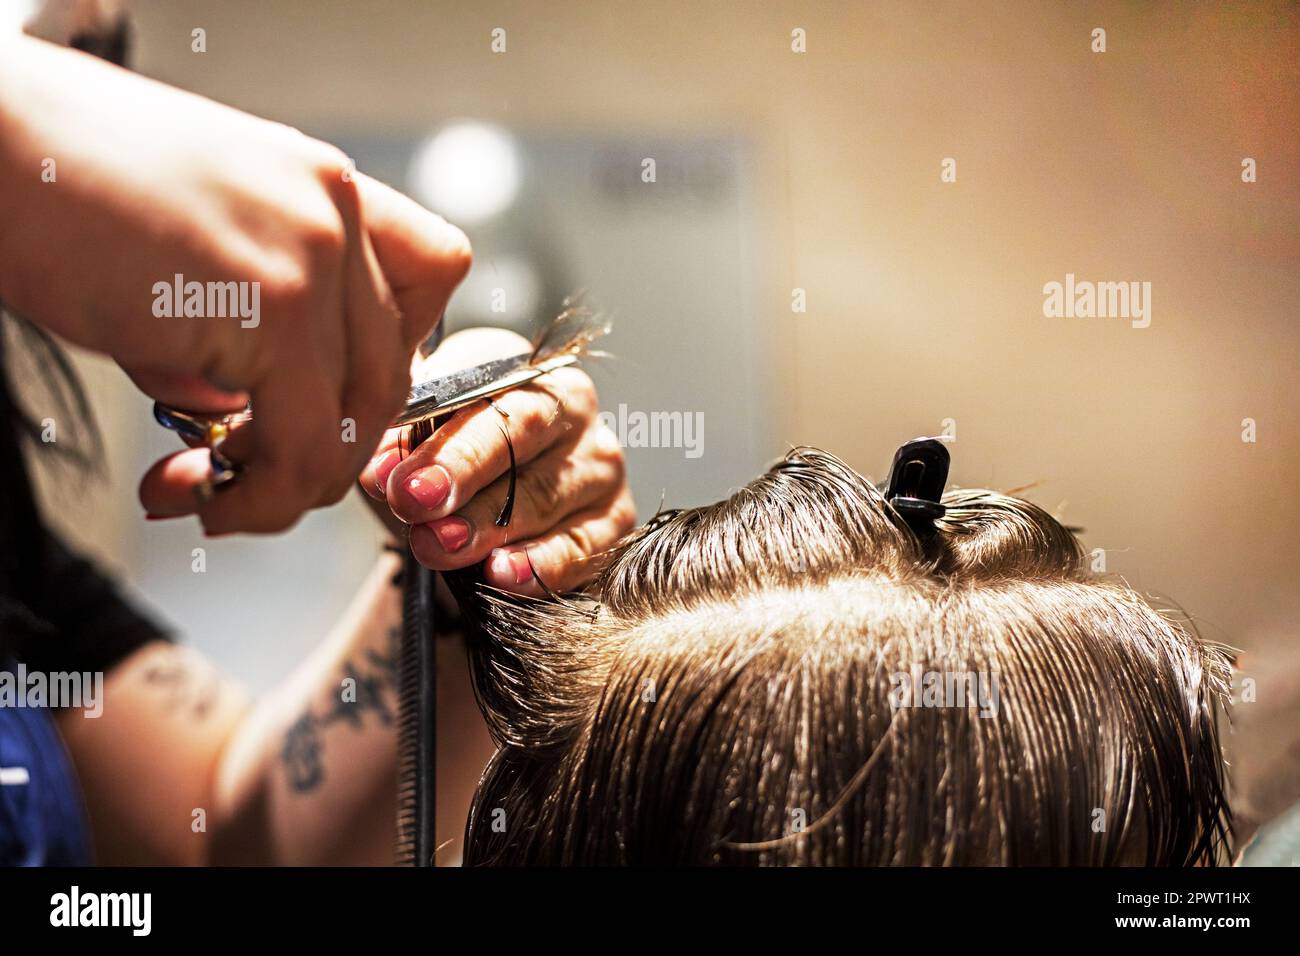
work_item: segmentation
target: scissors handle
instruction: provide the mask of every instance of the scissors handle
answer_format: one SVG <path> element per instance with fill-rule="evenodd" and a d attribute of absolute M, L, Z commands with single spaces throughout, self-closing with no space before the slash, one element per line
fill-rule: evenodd
<path fill-rule="evenodd" d="M 241 471 L 240 466 L 221 453 L 220 446 L 235 426 L 252 419 L 251 411 L 247 409 L 240 412 L 210 416 L 178 410 L 159 402 L 155 402 L 153 412 L 155 419 L 164 427 L 177 432 L 191 446 L 209 448 L 210 472 L 208 477 L 196 487 L 196 493 L 202 502 L 209 500 L 215 492 L 236 479 Z"/>

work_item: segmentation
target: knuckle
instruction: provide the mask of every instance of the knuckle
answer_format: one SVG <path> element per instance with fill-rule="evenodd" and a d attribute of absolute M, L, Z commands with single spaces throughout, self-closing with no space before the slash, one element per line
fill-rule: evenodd
<path fill-rule="evenodd" d="M 345 258 L 347 243 L 347 232 L 343 219 L 336 209 L 331 208 L 312 215 L 301 215 L 297 229 L 306 262 L 312 268 L 337 267 Z"/>
<path fill-rule="evenodd" d="M 513 412 L 511 417 L 517 417 L 520 431 L 524 433 L 539 434 L 548 430 L 563 415 L 563 402 L 549 389 L 539 387 L 527 389 L 519 394 L 526 399 L 521 415 Z"/>
<path fill-rule="evenodd" d="M 310 311 L 316 294 L 311 271 L 305 263 L 281 257 L 279 262 L 265 262 L 260 269 L 260 298 L 275 314 L 304 315 Z"/>
<path fill-rule="evenodd" d="M 625 453 L 617 435 L 604 422 L 598 422 L 592 430 L 590 438 L 593 458 L 613 466 L 617 470 L 619 481 L 623 477 L 625 469 Z"/>
<path fill-rule="evenodd" d="M 352 172 L 352 161 L 346 153 L 335 145 L 318 140 L 307 139 L 308 155 L 307 159 L 319 179 L 336 197 L 344 194 L 334 191 L 341 188 L 354 195 L 357 191 Z"/>
<path fill-rule="evenodd" d="M 592 555 L 595 551 L 593 538 L 585 526 L 573 526 L 566 530 L 565 537 L 571 548 L 581 556 Z"/>
<path fill-rule="evenodd" d="M 458 470 L 466 475 L 479 475 L 487 469 L 493 460 L 495 442 L 491 436 L 483 431 L 467 426 L 461 430 L 445 449 Z M 457 477 L 453 470 L 453 478 Z"/>
<path fill-rule="evenodd" d="M 559 382 L 564 391 L 564 398 L 560 404 L 567 413 L 583 421 L 589 421 L 597 416 L 599 409 L 598 397 L 594 382 L 586 372 L 571 366 L 556 370 L 555 374 L 559 376 Z"/>
<path fill-rule="evenodd" d="M 529 514 L 543 519 L 557 510 L 564 484 L 560 475 L 552 471 L 541 469 L 525 472 L 520 478 L 516 487 L 520 502 Z"/>

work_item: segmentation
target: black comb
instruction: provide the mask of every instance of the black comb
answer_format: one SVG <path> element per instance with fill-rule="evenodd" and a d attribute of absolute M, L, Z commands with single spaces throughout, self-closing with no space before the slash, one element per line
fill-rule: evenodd
<path fill-rule="evenodd" d="M 403 580 L 403 621 L 399 653 L 398 786 L 395 860 L 398 865 L 429 867 L 434 865 L 436 830 L 436 646 L 433 639 L 435 610 L 435 573 L 419 564 L 408 547 L 404 559 Z M 431 435 L 437 423 L 425 420 L 410 426 L 409 445 L 412 450 Z"/>

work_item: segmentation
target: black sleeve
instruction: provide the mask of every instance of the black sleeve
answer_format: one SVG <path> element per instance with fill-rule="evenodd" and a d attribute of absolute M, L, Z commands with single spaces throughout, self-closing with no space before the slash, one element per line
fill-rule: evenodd
<path fill-rule="evenodd" d="M 155 640 L 172 640 L 169 634 L 126 599 L 115 584 L 88 561 L 73 553 L 52 532 L 44 531 L 42 572 L 34 583 L 27 605 L 43 627 L 27 629 L 17 655 L 30 669 L 48 672 L 87 671 L 107 672 L 142 645 Z"/>

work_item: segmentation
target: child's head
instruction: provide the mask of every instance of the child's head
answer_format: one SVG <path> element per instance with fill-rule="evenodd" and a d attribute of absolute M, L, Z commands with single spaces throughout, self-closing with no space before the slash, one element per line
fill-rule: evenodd
<path fill-rule="evenodd" d="M 482 635 L 471 646 L 476 689 L 500 750 L 481 782 L 467 832 L 467 862 L 572 864 L 1179 864 L 1216 862 L 1226 849 L 1229 818 L 1214 714 L 1228 681 L 1228 657 L 1121 585 L 1089 579 L 1073 534 L 1033 504 L 987 491 L 950 491 L 934 531 L 917 537 L 872 484 L 827 453 L 802 448 L 724 502 L 658 517 L 619 549 L 586 600 L 519 604 L 488 598 Z"/>

